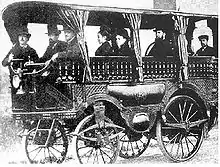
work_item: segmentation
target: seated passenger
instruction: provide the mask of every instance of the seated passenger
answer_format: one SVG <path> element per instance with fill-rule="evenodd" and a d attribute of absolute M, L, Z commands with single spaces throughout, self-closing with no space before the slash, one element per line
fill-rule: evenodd
<path fill-rule="evenodd" d="M 96 56 L 107 56 L 112 55 L 112 48 L 110 43 L 111 35 L 110 30 L 111 32 L 110 28 L 109 28 L 106 26 L 102 26 L 101 25 L 100 30 L 97 35 L 99 44 L 102 45 L 96 50 L 95 55 Z"/>
<path fill-rule="evenodd" d="M 156 60 L 165 60 L 167 56 L 172 55 L 173 55 L 171 46 L 169 42 L 165 37 L 166 37 L 166 33 L 164 29 L 165 28 L 159 27 L 158 27 L 153 31 L 155 31 L 156 35 L 155 33 L 156 36 L 155 40 L 154 45 L 151 49 L 149 53 L 148 54 L 146 50 L 145 56 L 151 55 L 155 57 Z"/>
<path fill-rule="evenodd" d="M 27 27 L 21 27 L 18 31 L 17 36 L 18 34 L 18 43 L 15 44 L 3 60 L 2 63 L 3 66 L 9 66 L 13 58 L 14 59 L 22 59 L 21 61 L 13 62 L 13 66 L 12 64 L 13 69 L 17 70 L 19 74 L 14 76 L 10 75 L 10 81 L 13 86 L 12 87 L 12 93 L 19 93 L 23 94 L 24 92 L 25 91 L 21 88 L 25 86 L 25 89 L 28 88 L 27 82 L 24 80 L 28 79 L 23 77 L 25 76 L 22 76 L 22 69 L 23 69 L 25 64 L 28 63 L 32 63 L 37 61 L 38 60 L 38 56 L 35 50 L 35 49 L 32 48 L 27 44 L 31 35 L 28 31 Z"/>
<path fill-rule="evenodd" d="M 44 54 L 38 61 L 39 62 L 45 62 L 51 59 L 53 55 L 59 52 L 65 51 L 67 46 L 67 43 L 63 41 L 58 40 L 59 38 L 59 34 L 60 36 L 61 31 L 57 29 L 57 25 L 50 24 L 49 23 L 47 27 L 48 29 L 48 34 L 47 32 L 49 39 L 49 45 L 46 50 Z"/>
<path fill-rule="evenodd" d="M 117 48 L 115 50 L 114 54 L 120 56 L 129 56 L 134 55 L 134 51 L 132 51 L 132 50 L 129 46 L 128 41 L 129 43 L 129 39 L 128 32 L 124 29 L 118 29 L 116 32 L 116 40 Z"/>
<path fill-rule="evenodd" d="M 209 38 L 208 35 L 201 35 L 197 38 L 199 38 L 201 45 L 201 47 L 196 53 L 197 56 L 215 56 L 215 51 L 213 47 L 208 46 L 208 42 Z"/>

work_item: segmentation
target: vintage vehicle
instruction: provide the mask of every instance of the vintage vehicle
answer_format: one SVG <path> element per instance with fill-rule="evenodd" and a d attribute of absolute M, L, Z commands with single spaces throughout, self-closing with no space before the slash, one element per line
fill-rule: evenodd
<path fill-rule="evenodd" d="M 163 154 L 170 160 L 176 162 L 186 161 L 193 157 L 199 150 L 206 133 L 211 129 L 217 120 L 218 111 L 217 107 L 218 91 L 218 64 L 217 57 L 207 56 L 202 57 L 191 55 L 188 51 L 191 38 L 193 25 L 196 21 L 204 19 L 211 23 L 213 30 L 217 28 L 218 15 L 208 15 L 184 13 L 173 11 L 129 9 L 54 3 L 35 1 L 11 3 L 4 9 L 2 18 L 6 29 L 13 44 L 17 41 L 16 27 L 27 25 L 31 23 L 46 24 L 52 20 L 56 25 L 65 25 L 78 30 L 79 43 L 83 64 L 75 56 L 70 57 L 60 56 L 55 61 L 48 64 L 42 63 L 27 63 L 22 70 L 22 75 L 13 66 L 14 62 L 24 63 L 22 59 L 14 59 L 10 66 L 11 89 L 22 89 L 23 93 L 12 91 L 12 109 L 14 118 L 22 122 L 27 133 L 24 133 L 25 141 L 25 150 L 30 163 L 64 162 L 68 152 L 74 152 L 80 163 L 114 163 L 117 157 L 132 158 L 140 156 L 147 148 L 151 140 L 156 139 Z M 86 47 L 90 48 L 90 45 L 86 43 L 85 28 L 91 26 L 100 26 L 104 24 L 110 26 L 113 31 L 118 28 L 126 28 L 130 33 L 130 44 L 134 51 L 134 57 L 116 55 L 108 56 L 91 56 Z M 161 22 L 167 29 L 167 37 L 172 47 L 173 55 L 169 56 L 164 60 L 156 60 L 153 55 L 142 56 L 140 41 L 144 39 L 148 40 L 148 37 L 140 36 L 140 31 L 151 30 Z M 48 81 L 47 76 L 42 75 L 48 71 L 57 73 L 54 83 Z M 68 147 L 71 142 L 75 146 L 74 151 Z"/>

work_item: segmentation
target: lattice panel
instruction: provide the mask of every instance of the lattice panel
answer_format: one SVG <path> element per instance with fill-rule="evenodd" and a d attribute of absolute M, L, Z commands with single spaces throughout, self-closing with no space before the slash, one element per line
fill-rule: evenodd
<path fill-rule="evenodd" d="M 106 92 L 106 85 L 102 84 L 96 84 L 86 85 L 82 85 L 76 84 L 78 85 L 73 85 L 73 92 L 74 98 L 78 98 L 85 99 L 85 97 L 87 98 L 92 95 L 95 94 L 107 93 Z"/>
<path fill-rule="evenodd" d="M 202 93 L 205 98 L 205 99 L 210 100 L 214 99 L 213 98 L 212 91 L 211 91 L 214 87 L 215 89 L 215 84 L 212 79 L 192 79 L 194 80 L 189 80 L 189 82 L 196 85 Z"/>

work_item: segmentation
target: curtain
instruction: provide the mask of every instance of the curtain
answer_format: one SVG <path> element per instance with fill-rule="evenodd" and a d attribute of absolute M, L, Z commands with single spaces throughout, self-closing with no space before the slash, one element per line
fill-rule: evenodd
<path fill-rule="evenodd" d="M 187 68 L 188 62 L 188 56 L 187 45 L 186 34 L 185 36 L 187 29 L 189 20 L 190 19 L 183 16 L 177 16 L 179 15 L 173 17 L 173 18 L 175 22 L 175 29 L 178 33 L 178 41 L 179 55 L 181 64 L 180 71 L 180 80 L 182 81 L 188 79 L 188 66 Z"/>
<path fill-rule="evenodd" d="M 123 14 L 124 18 L 127 18 L 129 22 L 133 32 L 133 35 L 134 49 L 137 62 L 139 78 L 139 81 L 143 81 L 143 76 L 142 59 L 141 55 L 140 38 L 139 31 L 141 23 L 141 14 Z"/>
<path fill-rule="evenodd" d="M 90 63 L 88 54 L 87 49 L 85 38 L 85 32 L 84 32 L 86 24 L 88 19 L 89 13 L 88 11 L 79 10 L 75 10 L 70 8 L 64 7 L 60 7 L 58 11 L 57 9 L 57 13 L 67 26 L 75 31 L 77 30 L 77 37 L 79 45 L 81 51 L 81 55 L 84 61 L 85 65 L 84 76 L 86 76 L 86 79 L 87 81 L 91 81 L 92 79 L 91 74 L 91 70 L 89 65 Z M 85 80 L 85 77 L 83 77 L 84 78 Z"/>

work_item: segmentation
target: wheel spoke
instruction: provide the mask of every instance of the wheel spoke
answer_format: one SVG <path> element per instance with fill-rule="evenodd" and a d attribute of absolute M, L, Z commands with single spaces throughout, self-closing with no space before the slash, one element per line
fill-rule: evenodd
<path fill-rule="evenodd" d="M 179 122 L 175 117 L 170 111 L 169 109 L 168 112 L 174 119 L 178 124 Z"/>
<path fill-rule="evenodd" d="M 87 159 L 87 163 L 88 163 L 91 156 L 93 152 L 93 149 L 95 148 L 93 148 L 85 154 L 83 155 L 85 155 L 90 152 L 90 153 Z"/>
<path fill-rule="evenodd" d="M 105 161 L 104 156 L 101 150 L 100 151 L 100 152 L 102 159 L 105 165 Z"/>
<path fill-rule="evenodd" d="M 61 152 L 57 149 L 52 146 L 50 147 L 52 148 L 61 154 L 63 152 Z"/>
<path fill-rule="evenodd" d="M 188 152 L 190 152 L 188 143 L 185 135 L 184 139 L 185 138 L 186 145 L 188 150 Z"/>
<path fill-rule="evenodd" d="M 179 110 L 181 118 L 181 123 L 183 120 L 183 113 L 181 108 L 181 104 L 179 102 Z"/>
<path fill-rule="evenodd" d="M 188 118 L 190 114 L 192 107 L 194 104 L 192 103 L 191 102 L 190 107 L 187 114 L 186 119 L 187 123 L 189 121 Z"/>
<path fill-rule="evenodd" d="M 101 153 L 102 152 L 109 157 L 110 160 L 112 160 L 112 157 L 111 157 L 105 152 L 100 148 Z"/>
<path fill-rule="evenodd" d="M 188 120 L 189 122 L 190 120 L 198 111 L 197 109 L 190 117 Z"/>
<path fill-rule="evenodd" d="M 57 158 L 53 152 L 49 149 L 49 146 L 48 148 L 48 152 L 50 155 L 50 152 L 53 156 L 53 159 L 54 157 L 57 161 Z"/>
<path fill-rule="evenodd" d="M 34 157 L 32 161 L 36 160 L 35 159 L 42 149 L 42 146 L 40 149 Z"/>

